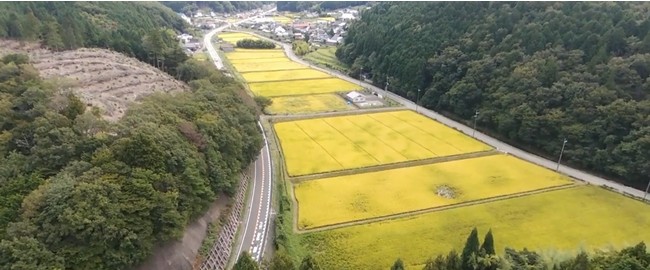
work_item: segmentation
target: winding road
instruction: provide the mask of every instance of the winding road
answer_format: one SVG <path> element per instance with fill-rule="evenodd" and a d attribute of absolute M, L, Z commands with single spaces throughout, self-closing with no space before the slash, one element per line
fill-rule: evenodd
<path fill-rule="evenodd" d="M 264 145 L 253 166 L 252 185 L 249 184 L 250 189 L 246 201 L 248 206 L 244 212 L 243 228 L 239 227 L 241 232 L 234 243 L 233 249 L 236 260 L 242 252 L 246 251 L 258 262 L 262 261 L 263 256 L 268 236 L 272 191 L 272 166 L 267 137 L 260 122 L 257 123 L 262 132 L 264 141 Z M 223 61 L 219 56 L 211 41 L 213 36 L 217 33 L 229 27 L 230 23 L 208 32 L 204 37 L 203 41 L 213 62 L 218 69 L 224 69 Z M 266 11 L 256 16 L 253 16 L 235 23 L 236 24 L 247 21 L 274 11 L 276 8 Z"/>

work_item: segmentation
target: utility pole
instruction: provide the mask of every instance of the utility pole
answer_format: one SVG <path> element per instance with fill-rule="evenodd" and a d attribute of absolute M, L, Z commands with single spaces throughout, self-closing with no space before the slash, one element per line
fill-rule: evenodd
<path fill-rule="evenodd" d="M 417 94 L 416 101 L 416 105 L 415 103 L 416 107 L 416 114 L 418 111 L 419 101 L 419 97 L 421 89 L 418 89 Z"/>
<path fill-rule="evenodd" d="M 556 169 L 556 173 L 559 169 L 563 153 L 565 146 L 568 141 L 566 138 L 564 138 L 563 143 L 561 150 L 561 151 L 558 161 Z"/>
<path fill-rule="evenodd" d="M 384 89 L 385 91 L 384 95 L 387 95 L 389 83 L 388 75 L 386 79 L 385 89 Z"/>
<path fill-rule="evenodd" d="M 477 110 L 475 111 L 474 120 L 474 125 L 473 130 L 472 137 L 475 137 L 476 126 L 478 115 L 479 117 L 479 111 Z"/>
<path fill-rule="evenodd" d="M 644 202 L 646 199 L 646 197 L 650 188 L 650 180 L 649 180 L 647 188 L 646 188 L 643 200 Z"/>

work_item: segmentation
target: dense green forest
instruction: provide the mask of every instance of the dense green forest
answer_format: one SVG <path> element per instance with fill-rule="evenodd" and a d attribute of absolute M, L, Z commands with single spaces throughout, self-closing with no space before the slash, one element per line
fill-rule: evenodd
<path fill-rule="evenodd" d="M 175 40 L 176 32 L 184 32 L 187 26 L 173 11 L 157 2 L 0 2 L 0 38 L 7 38 L 31 41 L 41 40 L 45 47 L 54 50 L 76 49 L 82 47 L 95 47 L 112 49 L 156 66 L 174 75 L 176 66 L 188 58 Z"/>
<path fill-rule="evenodd" d="M 267 1 L 163 1 L 162 4 L 170 8 L 176 12 L 183 13 L 189 16 L 202 8 L 208 8 L 215 12 L 222 13 L 234 13 L 242 11 L 246 11 L 259 8 L 266 4 L 270 4 L 273 2 Z"/>
<path fill-rule="evenodd" d="M 370 74 L 375 84 L 382 87 L 389 80 L 389 90 L 427 107 L 469 122 L 478 110 L 478 128 L 519 146 L 557 159 L 564 138 L 568 139 L 563 159 L 576 166 L 604 174 L 626 184 L 645 188 L 650 172 L 650 29 L 649 3 L 633 2 L 413 2 L 403 3 L 383 2 L 362 13 L 362 19 L 352 24 L 337 57 L 352 67 L 351 75 Z M 424 90 L 418 98 L 418 89 Z"/>
<path fill-rule="evenodd" d="M 97 111 L 85 111 L 85 105 L 72 94 L 63 92 L 56 82 L 42 81 L 37 71 L 29 64 L 26 56 L 8 55 L 0 63 L 0 269 L 126 269 L 149 256 L 156 243 L 179 237 L 188 222 L 202 214 L 220 192 L 233 192 L 240 171 L 249 164 L 261 147 L 261 136 L 256 124 L 255 112 L 237 97 L 240 85 L 206 64 L 190 60 L 179 65 L 179 77 L 188 81 L 192 91 L 174 95 L 158 94 L 147 97 L 140 104 L 132 106 L 118 123 L 108 123 L 101 119 Z"/>
<path fill-rule="evenodd" d="M 298 12 L 307 10 L 316 11 L 326 11 L 355 6 L 364 5 L 369 1 L 276 1 L 277 11 L 287 11 Z"/>

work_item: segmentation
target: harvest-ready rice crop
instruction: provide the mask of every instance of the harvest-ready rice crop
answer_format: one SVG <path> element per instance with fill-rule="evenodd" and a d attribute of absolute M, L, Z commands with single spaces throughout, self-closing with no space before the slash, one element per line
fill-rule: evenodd
<path fill-rule="evenodd" d="M 363 219 L 383 216 L 483 199 L 574 183 L 569 178 L 542 167 L 529 163 L 508 155 L 494 155 L 419 166 L 307 181 L 295 184 L 294 190 L 298 205 L 299 228 L 304 229 Z"/>
<path fill-rule="evenodd" d="M 304 69 L 279 71 L 250 72 L 242 74 L 242 76 L 246 81 L 250 83 L 259 82 L 280 81 L 293 80 L 308 79 L 321 78 L 327 78 L 331 76 L 326 73 L 308 68 Z"/>
<path fill-rule="evenodd" d="M 290 176 L 294 176 L 319 173 L 406 161 L 453 155 L 488 150 L 492 148 L 446 126 L 411 111 L 398 111 L 379 113 L 332 117 L 275 123 L 276 132 L 280 140 L 287 170 Z M 306 147 L 314 151 L 305 151 Z"/>
<path fill-rule="evenodd" d="M 236 68 L 238 72 L 242 73 L 247 72 L 272 71 L 283 70 L 287 70 L 304 69 L 309 67 L 295 62 L 289 62 L 283 61 L 281 62 L 262 62 L 240 63 L 231 63 Z"/>
<path fill-rule="evenodd" d="M 320 94 L 318 95 L 310 95 L 290 96 L 278 97 L 272 98 L 273 104 L 267 108 L 267 112 L 271 114 L 291 114 L 310 113 L 319 112 L 338 111 L 353 110 L 357 108 L 352 105 L 348 104 L 344 99 L 334 94 Z"/>
<path fill-rule="evenodd" d="M 401 258 L 407 266 L 424 264 L 427 259 L 448 252 L 452 249 L 460 252 L 471 229 L 477 226 L 481 237 L 491 228 L 494 233 L 497 253 L 503 254 L 504 247 L 534 250 L 548 253 L 557 252 L 576 252 L 582 249 L 589 251 L 599 248 L 618 248 L 636 244 L 641 241 L 650 242 L 650 206 L 646 204 L 594 186 L 582 186 L 578 187 L 440 211 L 404 218 L 300 235 L 302 244 L 321 264 L 322 269 L 388 269 L 396 258 Z M 323 208 L 323 212 L 333 210 Z"/>
<path fill-rule="evenodd" d="M 282 58 L 286 56 L 282 50 L 266 50 L 261 52 L 240 51 L 236 51 L 227 53 L 226 56 L 229 60 L 246 59 L 252 59 L 275 58 Z"/>
<path fill-rule="evenodd" d="M 259 38 L 253 35 L 248 34 L 244 33 L 221 33 L 217 36 L 227 42 L 234 44 L 238 41 L 244 39 L 248 39 L 259 40 Z"/>
<path fill-rule="evenodd" d="M 242 59 L 229 59 L 229 61 L 233 64 L 239 64 L 244 63 L 242 64 L 255 63 L 265 63 L 272 62 L 276 63 L 281 62 L 294 62 L 285 56 L 282 57 L 264 58 L 254 59 L 256 58 Z"/>
<path fill-rule="evenodd" d="M 336 78 L 327 78 L 325 79 L 311 79 L 307 80 L 285 81 L 258 83 L 249 83 L 249 87 L 255 94 L 270 97 L 292 95 L 314 94 L 323 93 L 343 92 L 362 89 L 361 87 L 355 84 Z"/>

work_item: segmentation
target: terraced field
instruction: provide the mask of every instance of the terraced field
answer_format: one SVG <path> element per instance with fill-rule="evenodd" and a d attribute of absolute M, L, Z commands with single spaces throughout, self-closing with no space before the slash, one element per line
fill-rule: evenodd
<path fill-rule="evenodd" d="M 323 269 L 387 269 L 399 257 L 408 265 L 423 265 L 428 258 L 445 253 L 452 249 L 460 252 L 469 232 L 477 226 L 481 235 L 491 228 L 497 238 L 497 252 L 502 253 L 504 247 L 534 250 L 544 253 L 575 253 L 583 247 L 590 251 L 594 248 L 620 248 L 643 241 L 650 242 L 650 230 L 646 229 L 650 221 L 650 207 L 646 204 L 594 186 L 582 186 L 517 198 L 457 208 L 391 220 L 301 235 L 300 243 L 316 256 Z"/>
<path fill-rule="evenodd" d="M 330 47 L 326 47 L 320 48 L 313 52 L 309 53 L 304 56 L 304 59 L 323 66 L 337 70 L 344 71 L 348 69 L 348 68 L 345 64 L 341 62 L 336 58 L 335 53 L 337 48 L 332 46 Z"/>
<path fill-rule="evenodd" d="M 322 79 L 313 79 L 294 81 L 279 81 L 275 82 L 253 83 L 249 84 L 250 89 L 257 95 L 272 97 L 295 95 L 318 94 L 326 93 L 343 92 L 362 89 L 361 87 L 355 84 L 336 78 L 326 78 Z"/>
<path fill-rule="evenodd" d="M 286 57 L 283 51 L 278 49 L 271 49 L 267 50 L 263 50 L 255 51 L 250 50 L 244 51 L 238 51 L 230 52 L 226 54 L 227 58 L 231 60 L 252 59 L 276 58 L 282 58 Z"/>
<path fill-rule="evenodd" d="M 314 119 L 276 123 L 275 130 L 280 141 L 285 160 L 287 171 L 290 176 L 295 176 L 349 169 L 392 163 L 468 153 L 489 150 L 490 147 L 441 124 L 411 111 L 390 112 Z"/>
<path fill-rule="evenodd" d="M 254 72 L 273 71 L 286 70 L 293 70 L 309 68 L 306 66 L 295 62 L 289 61 L 267 62 L 255 62 L 251 61 L 249 62 L 245 62 L 231 63 L 239 73 Z"/>
<path fill-rule="evenodd" d="M 255 36 L 250 34 L 240 33 L 221 33 L 217 35 L 219 36 L 218 37 L 229 43 L 236 44 L 236 42 L 240 40 L 245 39 L 259 40 L 259 38 Z"/>
<path fill-rule="evenodd" d="M 273 71 L 248 72 L 241 75 L 248 83 L 263 82 L 282 81 L 286 81 L 308 79 L 328 78 L 331 76 L 326 73 L 312 69 L 307 68 L 305 69 L 289 70 Z"/>
<path fill-rule="evenodd" d="M 478 200 L 558 186 L 573 184 L 572 180 L 554 172 L 507 155 L 494 155 L 483 157 L 459 160 L 414 167 L 409 167 L 383 171 L 306 181 L 294 185 L 295 196 L 298 202 L 299 229 L 306 229 L 345 222 L 378 217 Z M 330 211 L 320 211 L 327 208 Z"/>
<path fill-rule="evenodd" d="M 335 111 L 341 111 L 354 110 L 357 108 L 347 103 L 344 99 L 334 94 L 322 94 L 318 95 L 311 95 L 289 96 L 271 98 L 273 102 L 271 106 L 266 109 L 269 114 L 296 114 L 311 113 Z"/>

